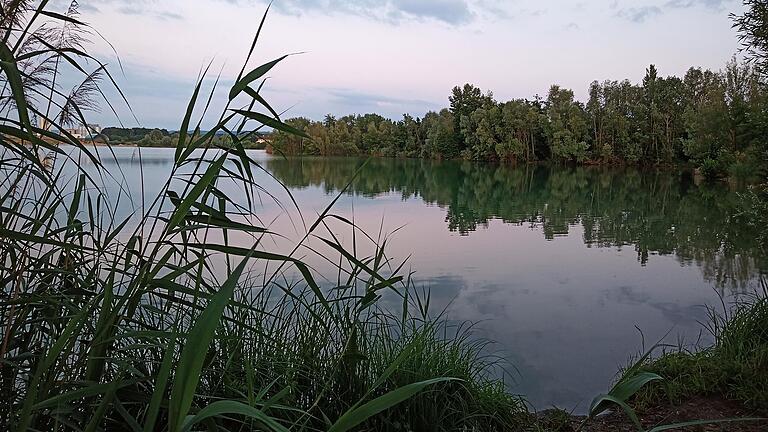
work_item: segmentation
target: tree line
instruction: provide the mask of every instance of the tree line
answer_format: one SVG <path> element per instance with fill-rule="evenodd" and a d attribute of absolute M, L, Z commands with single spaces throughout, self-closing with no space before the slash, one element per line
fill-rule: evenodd
<path fill-rule="evenodd" d="M 282 132 L 275 133 L 272 145 L 275 151 L 291 155 L 366 155 L 442 159 L 458 159 L 520 163 L 543 161 L 588 164 L 654 164 L 691 163 L 708 176 L 726 175 L 743 176 L 759 175 L 765 169 L 768 146 L 768 89 L 758 70 L 750 64 L 732 59 L 721 72 L 691 67 L 682 78 L 675 76 L 662 77 L 654 65 L 649 66 L 641 83 L 633 84 L 628 80 L 591 82 L 587 103 L 576 100 L 572 90 L 553 84 L 545 98 L 521 99 L 499 102 L 492 95 L 471 84 L 453 88 L 449 107 L 418 118 L 405 114 L 401 120 L 391 120 L 377 114 L 349 115 L 338 118 L 328 114 L 323 121 L 313 121 L 304 117 L 288 119 L 286 123 L 306 133 L 309 139 Z"/>
<path fill-rule="evenodd" d="M 112 145 L 134 145 L 144 147 L 173 147 L 177 146 L 179 139 L 179 133 L 175 131 L 171 132 L 165 129 L 107 127 L 102 130 L 101 135 L 107 139 Z M 240 135 L 240 142 L 244 148 L 251 149 L 264 149 L 266 145 L 262 138 L 270 139 L 267 135 L 250 132 L 242 132 Z M 223 133 L 218 133 L 211 138 L 211 145 L 217 147 L 228 147 L 232 145 L 232 139 L 230 135 Z M 190 131 L 190 140 L 194 140 L 201 135 L 201 131 Z"/>

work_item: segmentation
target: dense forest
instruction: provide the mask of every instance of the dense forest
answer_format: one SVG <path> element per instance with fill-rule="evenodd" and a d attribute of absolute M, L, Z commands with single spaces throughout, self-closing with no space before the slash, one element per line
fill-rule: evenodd
<path fill-rule="evenodd" d="M 576 100 L 572 90 L 553 85 L 545 98 L 519 99 L 503 102 L 495 100 L 493 94 L 470 84 L 453 88 L 449 107 L 417 119 L 407 114 L 396 122 L 376 114 L 350 115 L 338 119 L 328 114 L 322 122 L 301 118 L 288 119 L 287 123 L 305 132 L 310 140 L 282 132 L 275 134 L 273 148 L 285 154 L 342 155 L 369 155 L 510 162 L 546 161 L 602 164 L 617 163 L 644 164 L 690 163 L 707 176 L 731 175 L 742 178 L 759 175 L 765 169 L 768 131 L 768 90 L 757 69 L 751 65 L 732 59 L 722 72 L 692 68 L 681 78 L 674 76 L 662 77 L 654 65 L 649 66 L 641 83 L 633 84 L 629 80 L 592 82 L 589 88 L 589 100 L 585 103 Z"/>

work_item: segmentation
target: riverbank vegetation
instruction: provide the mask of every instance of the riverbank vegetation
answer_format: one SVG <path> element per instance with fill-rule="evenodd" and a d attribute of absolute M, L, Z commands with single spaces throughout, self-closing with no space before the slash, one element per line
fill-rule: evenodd
<path fill-rule="evenodd" d="M 723 311 L 710 308 L 710 319 L 702 324 L 708 338 L 712 338 L 714 342 L 706 345 L 686 346 L 681 341 L 678 347 L 659 342 L 624 369 L 611 389 L 593 400 L 587 416 L 575 416 L 561 409 L 553 409 L 540 413 L 532 430 L 540 431 L 573 432 L 589 431 L 594 432 L 688 430 L 712 430 L 736 432 L 762 432 L 768 423 L 768 394 L 765 390 L 768 384 L 768 284 L 764 279 L 762 292 L 756 292 L 732 305 L 723 304 Z"/>
<path fill-rule="evenodd" d="M 768 294 L 764 293 L 755 298 L 750 297 L 722 312 L 710 311 L 711 318 L 708 324 L 708 332 L 714 339 L 714 344 L 693 351 L 680 347 L 672 349 L 667 348 L 665 353 L 659 357 L 638 365 L 638 369 L 660 375 L 666 380 L 661 384 L 650 385 L 638 394 L 635 402 L 639 406 L 657 405 L 661 400 L 674 404 L 696 396 L 716 396 L 743 402 L 748 406 L 766 413 L 768 409 L 768 337 Z"/>
<path fill-rule="evenodd" d="M 112 145 L 126 145 L 146 147 L 156 147 L 171 148 L 175 146 L 179 139 L 179 132 L 170 132 L 166 129 L 132 128 L 107 127 L 102 130 L 101 135 Z M 246 149 L 266 149 L 266 144 L 263 134 L 251 132 L 240 132 L 240 144 Z M 228 134 L 221 132 L 211 137 L 212 145 L 219 147 L 226 147 L 232 145 L 232 139 Z M 192 131 L 199 135 L 202 131 Z"/>
<path fill-rule="evenodd" d="M 589 87 L 589 99 L 585 102 L 577 101 L 572 90 L 553 85 L 545 97 L 498 102 L 493 96 L 470 84 L 454 88 L 450 97 L 450 108 L 428 113 L 421 119 L 405 115 L 402 120 L 393 121 L 374 114 L 327 117 L 321 122 L 303 118 L 289 119 L 287 123 L 307 133 L 310 140 L 283 133 L 275 134 L 274 149 L 287 154 L 347 155 L 353 154 L 435 158 L 462 158 L 471 160 L 521 162 L 546 161 L 586 163 L 609 163 L 654 164 L 691 163 L 707 176 L 729 175 L 747 177 L 761 174 L 765 166 L 766 141 L 768 134 L 768 92 L 754 66 L 733 59 L 722 72 L 692 68 L 683 77 L 663 76 L 654 65 L 649 66 L 641 83 L 635 84 L 627 80 L 594 82 Z"/>

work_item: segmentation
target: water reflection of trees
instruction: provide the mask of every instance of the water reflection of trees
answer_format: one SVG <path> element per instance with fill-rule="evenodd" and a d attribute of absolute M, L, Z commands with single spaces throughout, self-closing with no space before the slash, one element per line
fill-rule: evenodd
<path fill-rule="evenodd" d="M 573 226 L 581 225 L 585 244 L 596 247 L 634 247 L 640 263 L 645 265 L 652 254 L 675 255 L 681 263 L 694 264 L 701 268 L 706 279 L 736 290 L 742 290 L 767 266 L 760 254 L 754 233 L 736 221 L 738 196 L 723 185 L 696 185 L 690 177 L 675 172 L 624 168 L 557 168 L 538 166 L 511 167 L 448 161 L 373 159 L 363 169 L 350 188 L 349 193 L 370 197 L 389 192 L 400 193 L 404 198 L 419 197 L 428 203 L 439 205 L 447 210 L 446 221 L 449 229 L 467 235 L 494 218 L 510 224 L 527 224 L 541 230 L 547 239 L 567 234 Z M 275 158 L 267 161 L 267 169 L 290 187 L 320 186 L 330 193 L 344 188 L 362 161 L 352 158 L 319 158 L 285 159 Z"/>

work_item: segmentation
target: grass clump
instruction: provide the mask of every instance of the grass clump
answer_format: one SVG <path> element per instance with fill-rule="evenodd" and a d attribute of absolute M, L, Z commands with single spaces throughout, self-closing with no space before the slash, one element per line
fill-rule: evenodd
<path fill-rule="evenodd" d="M 671 403 L 679 403 L 694 396 L 716 396 L 741 402 L 747 406 L 768 413 L 768 337 L 768 296 L 762 295 L 745 302 L 738 303 L 727 313 L 720 314 L 712 311 L 710 324 L 708 328 L 714 337 L 712 346 L 694 351 L 679 348 L 647 361 L 639 367 L 644 371 L 657 374 L 665 379 L 661 382 L 649 385 L 636 396 L 635 402 L 638 407 L 657 405 L 661 401 L 667 400 Z"/>

